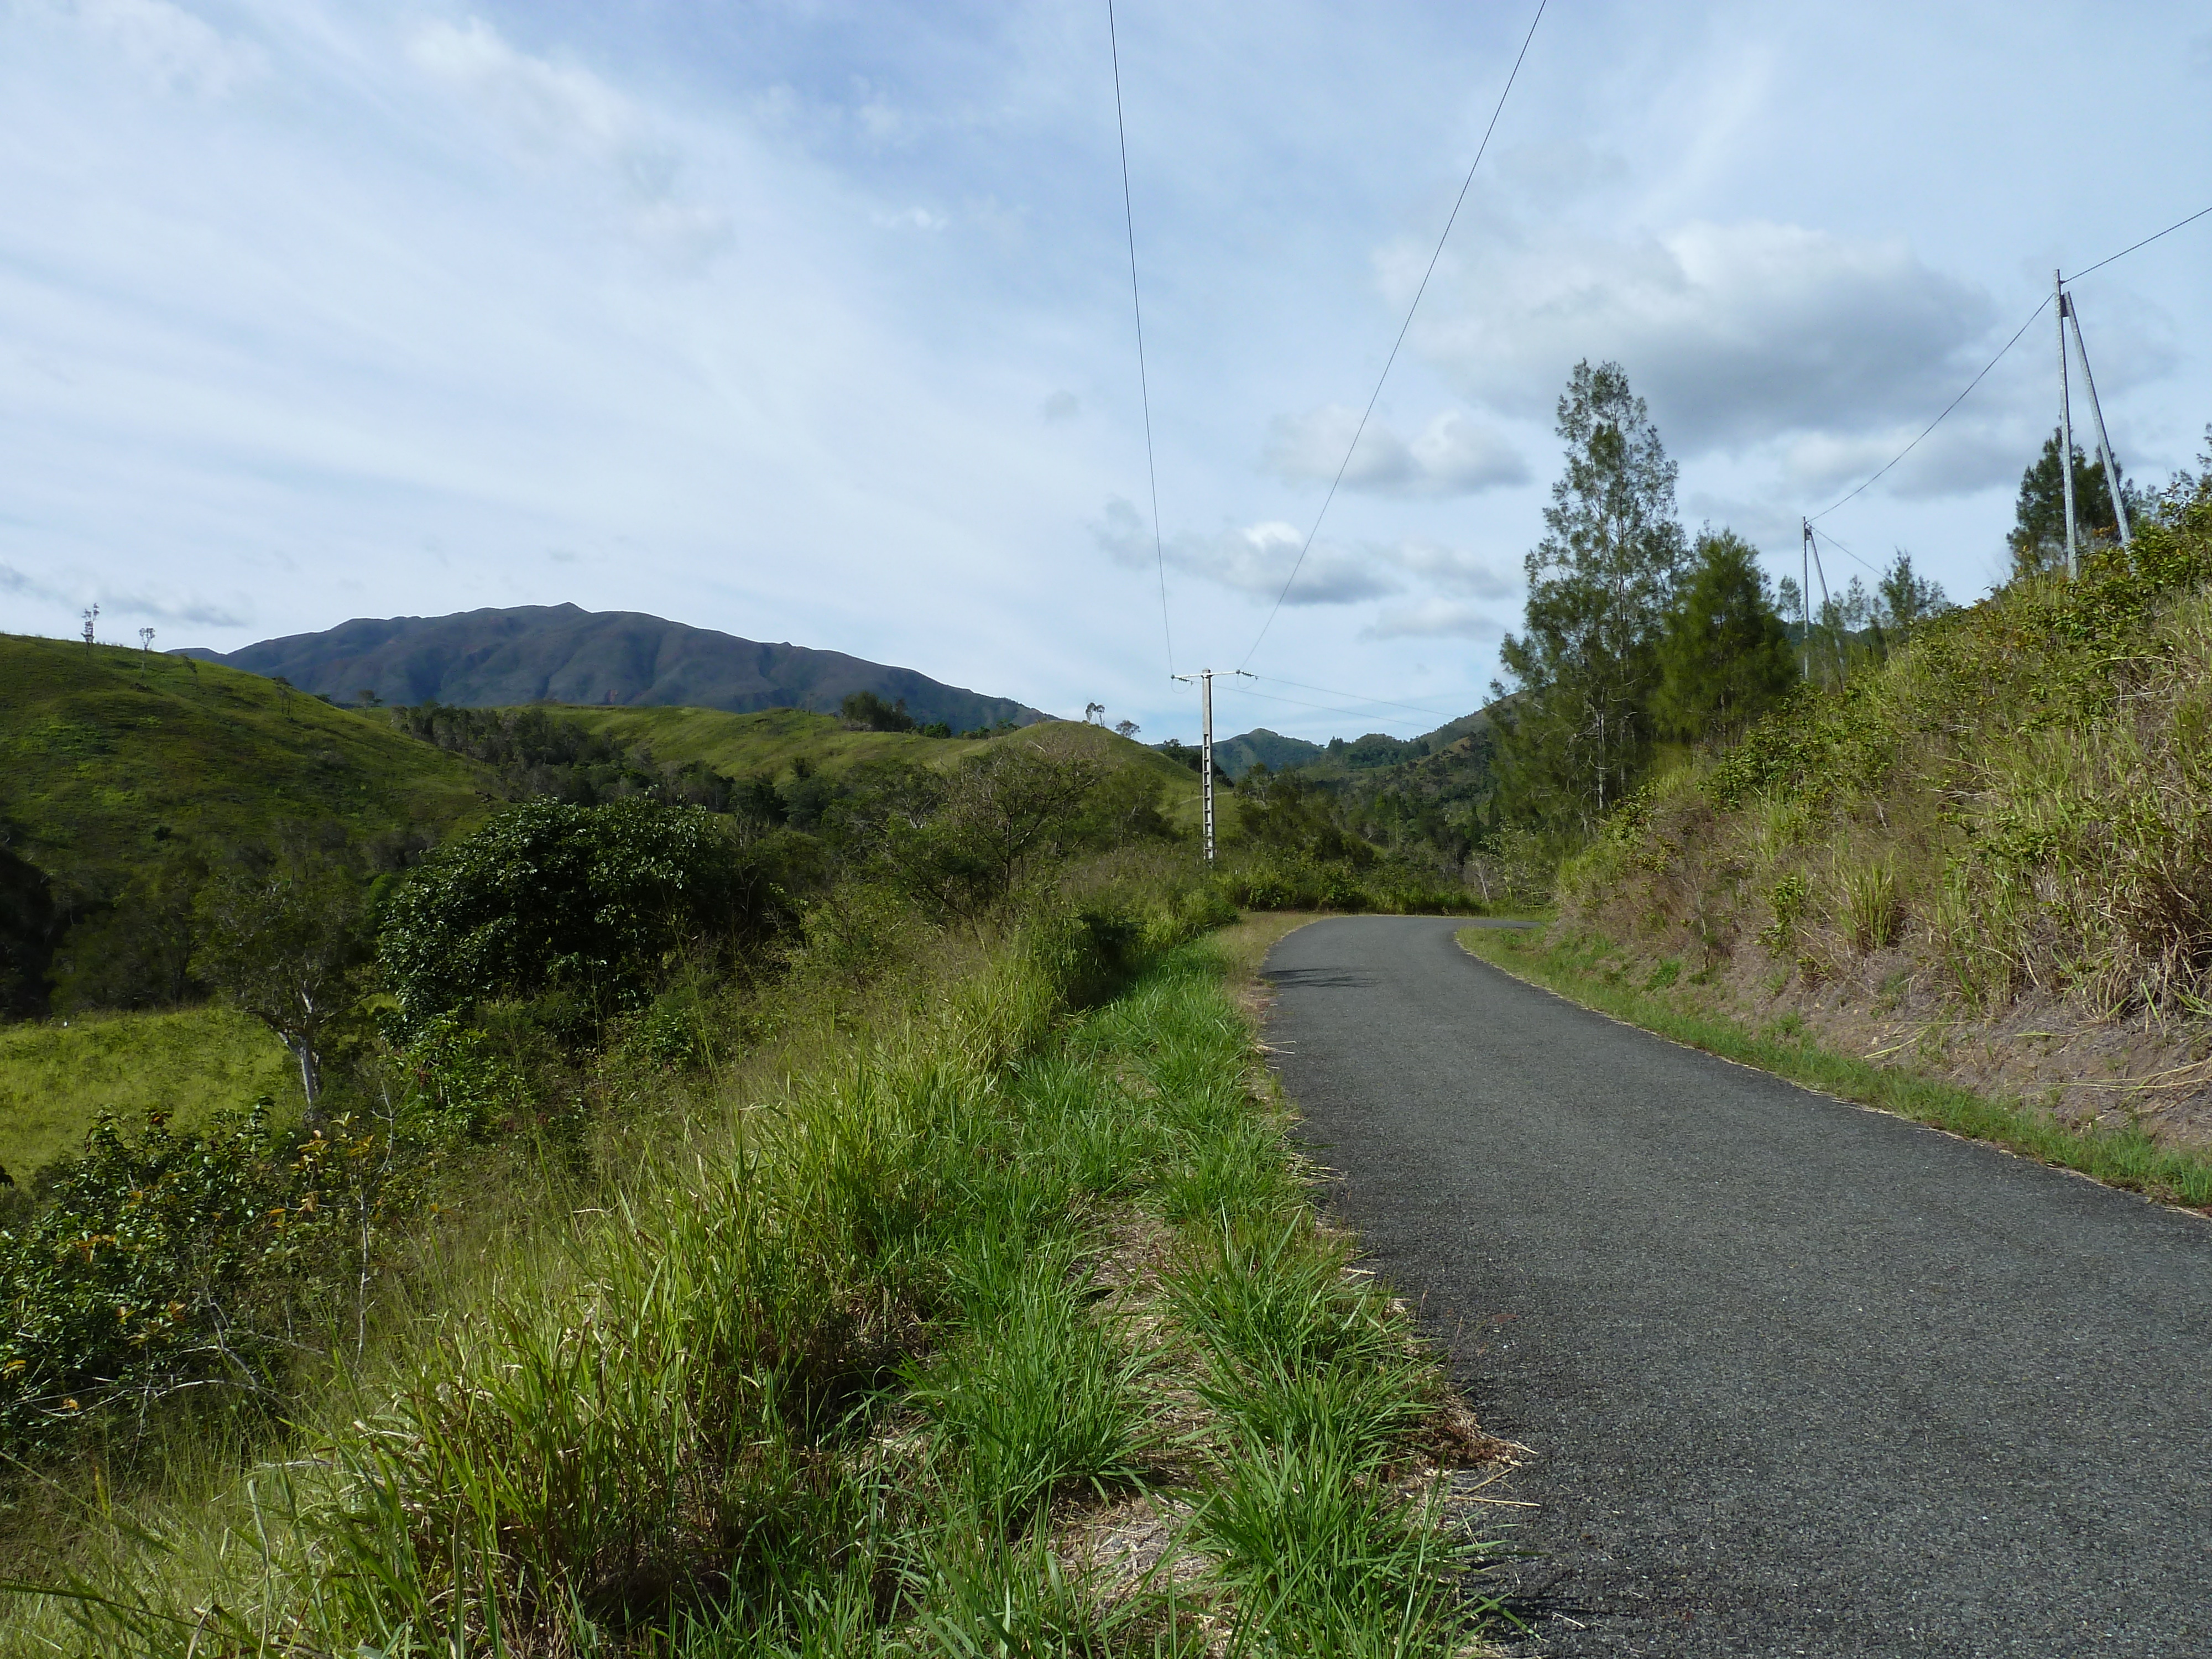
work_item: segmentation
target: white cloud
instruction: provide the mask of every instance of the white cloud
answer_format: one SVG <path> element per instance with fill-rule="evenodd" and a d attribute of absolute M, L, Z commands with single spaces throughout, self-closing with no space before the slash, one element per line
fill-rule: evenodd
<path fill-rule="evenodd" d="M 1682 454 L 1747 447 L 1784 433 L 1867 434 L 1942 406 L 1956 391 L 1989 336 L 1994 308 L 1981 289 L 1929 268 L 1900 237 L 1869 240 L 1759 221 L 1691 222 L 1668 233 L 1628 242 L 1547 235 L 1466 262 L 1438 284 L 1443 301 L 1414 325 L 1419 347 L 1476 401 L 1524 418 L 1547 415 L 1577 359 L 1618 361 L 1650 405 L 1671 451 Z M 1401 247 L 1386 259 L 1387 286 L 1403 289 L 1419 270 Z"/>
<path fill-rule="evenodd" d="M 562 65 L 517 51 L 490 25 L 473 16 L 462 25 L 438 20 L 421 27 L 408 41 L 408 56 L 421 70 L 468 91 L 516 136 L 536 145 L 576 144 L 610 151 L 630 140 L 636 123 L 629 100 L 598 76 L 577 65 Z"/>
<path fill-rule="evenodd" d="M 1301 416 L 1278 416 L 1272 423 L 1263 460 L 1267 469 L 1287 482 L 1328 483 L 1344 465 L 1343 486 L 1352 490 L 1389 496 L 1421 498 L 1454 495 L 1528 482 L 1527 465 L 1500 434 L 1454 410 L 1439 412 L 1410 443 L 1380 420 L 1370 419 L 1347 465 L 1345 453 L 1358 427 L 1358 411 L 1334 403 Z"/>
<path fill-rule="evenodd" d="M 684 159 L 643 108 L 590 70 L 520 52 L 485 21 L 471 17 L 464 25 L 440 20 L 418 27 L 406 41 L 408 59 L 435 82 L 459 92 L 520 152 L 541 162 L 568 157 L 611 191 L 633 238 L 678 268 L 696 270 L 729 240 L 730 224 L 726 210 L 685 199 L 679 185 Z"/>
<path fill-rule="evenodd" d="M 76 22 L 98 40 L 118 53 L 144 77 L 165 88 L 218 97 L 260 76 L 265 69 L 265 57 L 253 43 L 231 40 L 190 10 L 165 0 L 82 0 L 70 9 Z"/>
<path fill-rule="evenodd" d="M 103 612 L 123 617 L 143 617 L 167 622 L 189 623 L 210 628 L 234 629 L 245 627 L 251 619 L 247 615 L 219 604 L 197 598 L 165 599 L 143 592 L 121 592 L 100 599 Z"/>
<path fill-rule="evenodd" d="M 1498 572 L 1493 566 L 1475 556 L 1417 535 L 1404 538 L 1389 550 L 1388 556 L 1413 579 L 1441 591 L 1491 599 L 1503 598 L 1517 592 L 1518 583 Z"/>
<path fill-rule="evenodd" d="M 1303 533 L 1287 523 L 1271 521 L 1224 529 L 1211 535 L 1179 532 L 1157 550 L 1148 526 L 1132 504 L 1117 498 L 1107 504 L 1103 522 L 1094 526 L 1095 539 L 1115 562 L 1130 568 L 1151 568 L 1162 554 L 1170 568 L 1272 603 L 1296 568 L 1296 578 L 1283 599 L 1287 606 L 1342 605 L 1418 589 L 1435 592 L 1500 598 L 1516 590 L 1484 560 L 1419 535 L 1389 543 L 1364 542 L 1350 545 L 1318 539 L 1298 563 Z"/>
<path fill-rule="evenodd" d="M 1417 606 L 1390 608 L 1379 611 L 1374 620 L 1360 630 L 1360 639 L 1373 641 L 1413 638 L 1495 639 L 1504 634 L 1504 627 L 1487 611 L 1465 603 L 1431 599 Z"/>
<path fill-rule="evenodd" d="M 928 232 L 940 231 L 951 222 L 947 216 L 919 205 L 896 211 L 879 211 L 872 216 L 874 224 L 882 228 L 906 228 Z"/>
<path fill-rule="evenodd" d="M 1149 527 L 1130 502 L 1118 498 L 1107 503 L 1103 521 L 1093 527 L 1097 544 L 1116 562 L 1130 568 L 1150 568 L 1162 556 L 1170 568 L 1272 603 L 1296 568 L 1297 579 L 1283 600 L 1286 605 L 1304 606 L 1350 603 L 1399 591 L 1402 584 L 1398 574 L 1365 550 L 1354 550 L 1318 542 L 1298 561 L 1303 534 L 1290 524 L 1274 520 L 1226 528 L 1209 535 L 1193 532 L 1177 532 L 1157 550 Z"/>

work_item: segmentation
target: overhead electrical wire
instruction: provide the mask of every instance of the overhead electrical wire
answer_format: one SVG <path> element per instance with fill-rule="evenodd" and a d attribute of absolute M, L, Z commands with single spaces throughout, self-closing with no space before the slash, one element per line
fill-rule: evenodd
<path fill-rule="evenodd" d="M 1348 707 L 1317 704 L 1306 700 L 1294 699 L 1253 690 L 1249 688 L 1238 686 L 1235 688 L 1238 695 L 1283 705 L 1354 717 L 1370 717 L 1370 711 L 1360 707 Z M 1223 690 L 1229 688 L 1232 683 L 1224 678 L 1222 682 Z"/>
<path fill-rule="evenodd" d="M 1255 640 L 1239 666 L 1248 665 L 1267 634 L 1310 548 L 1352 458 L 1442 253 L 1525 57 L 1548 0 L 1540 0 L 1451 211 L 1347 449 L 1290 572 Z"/>
<path fill-rule="evenodd" d="M 1824 530 L 1814 530 L 1813 534 L 1817 539 L 1825 541 L 1879 578 L 1882 573 L 1830 532 Z"/>
<path fill-rule="evenodd" d="M 1125 218 L 1150 489 L 1164 643 L 1170 676 L 1174 677 L 1175 666 L 1158 501 L 1155 457 L 1133 232 L 1133 217 L 1118 54 L 1118 39 L 1112 0 L 1107 0 L 1119 143 L 1125 202 Z"/>
<path fill-rule="evenodd" d="M 2150 244 L 2198 219 L 2212 214 L 2212 206 L 2208 206 L 2118 252 L 2063 278 L 2063 282 L 2071 283 Z"/>
<path fill-rule="evenodd" d="M 2010 338 L 1941 413 L 1893 459 L 1844 496 L 1807 520 L 1808 525 L 1833 512 L 1864 491 L 1911 453 L 1972 392 L 2007 354 L 2051 302 L 2047 295 Z"/>
<path fill-rule="evenodd" d="M 2017 331 L 1957 396 L 1911 442 L 1859 485 L 1807 520 L 1808 525 L 1831 514 L 1867 489 L 1916 448 L 1981 382 L 2052 302 L 2046 295 Z M 2212 207 L 2207 207 L 2115 253 L 2060 279 L 2069 283 L 2102 268 L 2212 213 Z"/>
<path fill-rule="evenodd" d="M 1326 688 L 1271 676 L 1260 675 L 1254 677 L 1270 684 L 1285 685 L 1346 699 L 1355 703 L 1376 705 L 1433 715 L 1447 720 L 1462 717 L 1423 706 L 1407 704 L 1389 699 L 1368 697 L 1336 688 Z"/>

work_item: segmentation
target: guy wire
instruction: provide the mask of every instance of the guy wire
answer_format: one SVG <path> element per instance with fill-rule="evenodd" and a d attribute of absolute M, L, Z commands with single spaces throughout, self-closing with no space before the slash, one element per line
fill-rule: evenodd
<path fill-rule="evenodd" d="M 1548 0 L 1540 1 L 1439 240 L 1340 465 L 1291 571 L 1254 642 L 1239 666 L 1247 665 L 1268 633 L 1307 555 L 1356 450 L 1438 261 L 1525 57 Z"/>
<path fill-rule="evenodd" d="M 1172 635 L 1165 577 L 1152 429 L 1149 408 L 1149 392 L 1133 236 L 1133 218 L 1118 55 L 1118 40 L 1112 0 L 1107 0 L 1121 161 L 1125 197 L 1125 216 L 1148 470 L 1164 636 L 1170 678 L 1174 673 Z"/>

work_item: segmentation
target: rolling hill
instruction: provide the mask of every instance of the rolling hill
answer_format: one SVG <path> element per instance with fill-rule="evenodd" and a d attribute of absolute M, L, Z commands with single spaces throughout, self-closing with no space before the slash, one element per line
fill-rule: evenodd
<path fill-rule="evenodd" d="M 592 731 L 650 750 L 657 763 L 677 765 L 696 762 L 735 780 L 763 772 L 781 775 L 800 757 L 825 777 L 836 778 L 864 763 L 900 759 L 945 766 L 1002 739 L 936 739 L 909 733 L 850 731 L 834 716 L 789 708 L 742 714 L 700 708 L 562 708 L 548 711 Z M 1199 781 L 1191 770 L 1152 749 L 1095 725 L 1062 721 L 1048 723 L 1053 742 L 1091 752 L 1111 764 L 1133 763 L 1158 776 L 1167 789 L 1162 809 L 1171 820 L 1187 826 L 1196 822 L 1199 812 Z M 1218 804 L 1217 817 L 1225 830 L 1234 809 L 1224 796 Z"/>
<path fill-rule="evenodd" d="M 381 702 L 493 707 L 544 702 L 605 707 L 678 706 L 743 713 L 783 708 L 833 712 L 848 695 L 866 690 L 899 702 L 921 723 L 944 722 L 957 731 L 1047 718 L 1024 703 L 942 684 L 915 671 L 787 643 L 766 644 L 638 613 L 589 611 L 562 605 L 481 610 L 441 617 L 352 620 L 328 630 L 262 641 L 226 654 L 194 651 L 185 653 L 266 677 L 282 677 L 302 690 L 349 702 L 371 692 Z"/>
<path fill-rule="evenodd" d="M 291 833 L 361 842 L 434 841 L 487 811 L 488 775 L 471 763 L 402 735 L 384 717 L 337 708 L 247 672 L 166 654 L 0 635 L 0 1013 L 38 1011 L 53 948 L 74 923 L 115 902 L 135 878 L 185 855 L 216 864 L 241 846 Z"/>
<path fill-rule="evenodd" d="M 1215 763 L 1232 779 L 1241 779 L 1259 764 L 1275 774 L 1297 769 L 1317 779 L 1340 780 L 1358 772 L 1399 765 L 1463 749 L 1467 740 L 1486 730 L 1490 723 L 1486 712 L 1476 711 L 1413 738 L 1401 739 L 1372 732 L 1356 739 L 1331 738 L 1326 744 L 1284 736 L 1264 727 L 1214 742 Z"/>

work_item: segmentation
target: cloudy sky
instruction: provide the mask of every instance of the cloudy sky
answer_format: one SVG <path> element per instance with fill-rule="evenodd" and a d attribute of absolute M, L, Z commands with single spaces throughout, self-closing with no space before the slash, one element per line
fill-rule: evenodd
<path fill-rule="evenodd" d="M 96 600 L 104 638 L 225 647 L 368 617 L 567 600 L 854 653 L 1067 714 L 1097 700 L 1157 737 L 1194 734 L 1194 702 L 1168 669 L 1244 663 L 1266 678 L 1222 691 L 1222 729 L 1416 732 L 1482 702 L 1559 458 L 1552 406 L 1577 357 L 1620 361 L 1679 460 L 1684 519 L 1734 526 L 1794 571 L 1798 525 L 1896 453 L 2028 316 L 2050 283 L 2212 202 L 2212 19 L 2199 4 L 1636 4 L 1553 0 L 1345 483 L 1281 611 L 1260 635 L 1381 368 L 1529 21 L 1533 4 L 1119 2 L 1118 21 L 1158 461 L 1159 550 L 1146 478 L 1104 1 L 890 6 L 799 0 L 343 5 L 316 0 L 0 0 L 0 629 L 67 635 Z M 1902 547 L 1961 599 L 1996 577 L 2016 481 L 2054 416 L 2056 348 L 2047 314 L 1954 416 L 1886 479 L 1821 522 L 1869 565 Z M 2192 465 L 2212 412 L 2212 218 L 2083 278 L 2077 296 L 2116 447 L 2142 479 Z"/>

